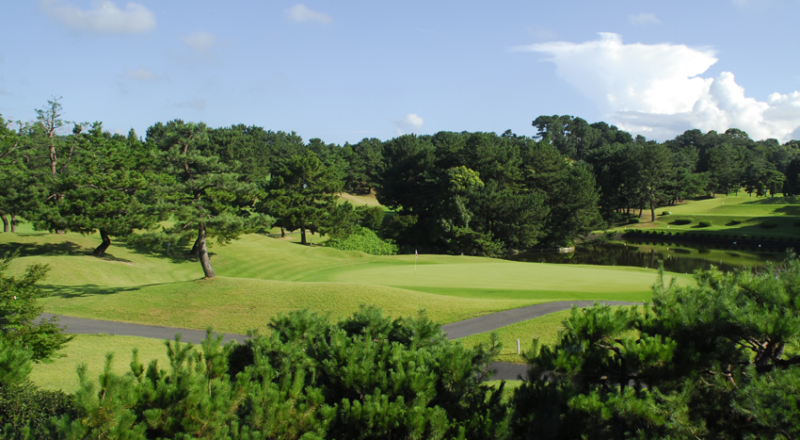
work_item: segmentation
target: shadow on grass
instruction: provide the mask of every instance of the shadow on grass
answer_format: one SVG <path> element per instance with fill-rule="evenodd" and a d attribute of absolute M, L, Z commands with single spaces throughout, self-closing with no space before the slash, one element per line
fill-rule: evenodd
<path fill-rule="evenodd" d="M 57 243 L 44 243 L 46 244 L 12 242 L 0 244 L 0 255 L 10 254 L 18 251 L 20 257 L 39 256 L 47 255 L 52 256 L 91 256 L 93 249 L 83 247 L 71 241 Z M 122 258 L 116 257 L 111 253 L 107 253 L 102 257 L 98 257 L 103 260 L 127 263 L 132 263 L 132 261 Z"/>
<path fill-rule="evenodd" d="M 164 246 L 149 246 L 132 243 L 119 242 L 116 245 L 127 249 L 132 252 L 150 257 L 169 260 L 172 263 L 177 264 L 187 262 L 199 262 L 199 257 L 191 254 L 191 247 L 185 244 L 182 244 L 168 248 Z M 216 254 L 210 250 L 208 252 L 209 257 L 213 258 Z"/>
<path fill-rule="evenodd" d="M 19 251 L 19 257 L 47 255 L 86 255 L 91 253 L 91 250 L 69 241 L 64 242 L 40 244 L 36 243 L 30 243 L 10 242 L 0 244 L 0 255 Z"/>
<path fill-rule="evenodd" d="M 741 204 L 746 205 L 771 205 L 775 204 L 794 205 L 800 205 L 800 197 L 796 196 L 792 196 L 790 197 L 775 197 L 759 198 L 755 200 L 744 202 Z"/>
<path fill-rule="evenodd" d="M 794 206 L 796 205 L 793 205 L 789 206 L 784 206 L 776 209 L 772 212 L 784 214 L 788 216 L 800 216 L 800 205 Z"/>
<path fill-rule="evenodd" d="M 172 283 L 157 283 L 134 286 L 123 287 L 111 286 L 104 286 L 93 284 L 74 285 L 70 286 L 47 284 L 39 284 L 44 292 L 51 296 L 67 299 L 106 295 L 111 295 L 126 292 L 130 292 L 139 290 L 143 288 L 154 286 L 174 284 L 180 284 L 180 282 Z"/>

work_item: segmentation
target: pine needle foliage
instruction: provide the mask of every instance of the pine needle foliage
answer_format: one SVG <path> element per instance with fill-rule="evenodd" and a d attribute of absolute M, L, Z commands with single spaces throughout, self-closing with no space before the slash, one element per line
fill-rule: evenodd
<path fill-rule="evenodd" d="M 518 438 L 579 438 L 602 439 L 644 438 L 704 438 L 727 439 L 754 438 L 798 438 L 800 414 L 800 356 L 797 349 L 800 341 L 800 260 L 791 254 L 783 264 L 767 266 L 766 270 L 724 273 L 715 269 L 695 273 L 696 285 L 683 287 L 663 281 L 663 272 L 654 288 L 653 303 L 640 311 L 635 308 L 612 310 L 604 305 L 580 311 L 574 308 L 556 345 L 550 347 L 536 345 L 526 355 L 529 365 L 528 382 L 519 388 L 514 398 L 513 435 Z"/>

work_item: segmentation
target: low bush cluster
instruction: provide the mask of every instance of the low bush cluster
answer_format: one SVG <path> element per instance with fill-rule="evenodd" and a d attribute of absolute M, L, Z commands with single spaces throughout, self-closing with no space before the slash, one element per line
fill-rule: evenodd
<path fill-rule="evenodd" d="M 710 221 L 700 221 L 698 224 L 699 227 L 703 228 L 712 226 L 714 224 Z"/>
<path fill-rule="evenodd" d="M 341 250 L 352 251 L 359 251 L 373 255 L 395 255 L 399 247 L 387 240 L 383 240 L 373 231 L 365 227 L 356 227 L 351 234 L 343 238 L 332 238 L 326 242 L 326 246 Z"/>
<path fill-rule="evenodd" d="M 673 221 L 674 226 L 675 225 L 687 225 L 692 223 L 692 220 L 690 219 L 677 219 Z"/>

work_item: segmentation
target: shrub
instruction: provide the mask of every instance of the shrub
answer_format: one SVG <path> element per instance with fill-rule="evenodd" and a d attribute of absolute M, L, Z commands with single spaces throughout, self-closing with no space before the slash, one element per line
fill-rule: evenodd
<path fill-rule="evenodd" d="M 373 255 L 393 255 L 397 253 L 398 247 L 389 241 L 381 240 L 372 230 L 362 227 L 358 227 L 350 236 L 343 238 L 332 238 L 326 242 L 326 246 L 341 250 L 350 250 L 359 251 Z"/>
<path fill-rule="evenodd" d="M 663 211 L 661 214 L 662 216 L 671 215 L 671 212 L 669 211 Z"/>
<path fill-rule="evenodd" d="M 638 217 L 634 217 L 629 219 L 629 224 L 635 224 L 640 223 L 640 219 Z"/>
<path fill-rule="evenodd" d="M 777 227 L 777 223 L 770 221 L 765 221 L 760 224 L 760 227 L 764 229 L 772 229 Z"/>
<path fill-rule="evenodd" d="M 20 384 L 0 386 L 0 437 L 11 439 L 23 438 L 38 439 L 47 439 L 51 438 L 50 434 L 47 429 L 47 422 L 50 417 L 57 417 L 74 412 L 74 402 L 73 397 L 60 391 L 51 391 L 39 389 L 29 382 Z M 24 435 L 26 430 L 30 430 L 28 436 Z M 2 432 L 10 428 L 10 432 Z"/>
<path fill-rule="evenodd" d="M 710 221 L 700 221 L 698 225 L 700 227 L 708 227 L 712 226 L 712 222 Z"/>
<path fill-rule="evenodd" d="M 737 225 L 741 224 L 741 221 L 739 220 L 734 220 L 736 219 L 732 220 L 731 220 L 728 225 L 733 226 L 733 225 Z"/>
<path fill-rule="evenodd" d="M 385 214 L 384 210 L 380 207 L 371 207 L 364 205 L 356 208 L 356 211 L 360 225 L 375 231 L 379 230 L 382 224 Z"/>
<path fill-rule="evenodd" d="M 673 221 L 673 224 L 678 225 L 686 225 L 691 224 L 692 220 L 690 219 L 675 219 L 677 220 Z"/>

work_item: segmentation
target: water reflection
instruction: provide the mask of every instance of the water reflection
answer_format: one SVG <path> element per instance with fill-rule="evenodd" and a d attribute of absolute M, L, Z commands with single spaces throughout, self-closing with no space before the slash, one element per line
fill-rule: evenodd
<path fill-rule="evenodd" d="M 708 269 L 713 265 L 724 271 L 731 271 L 737 268 L 759 266 L 769 261 L 779 262 L 784 260 L 785 252 L 755 252 L 730 247 L 725 248 L 677 246 L 666 243 L 639 243 L 635 244 L 619 243 L 610 243 L 605 245 L 577 247 L 575 252 L 565 254 L 554 252 L 529 252 L 516 255 L 510 259 L 518 261 L 570 264 L 621 266 L 656 268 L 659 260 L 663 260 L 665 269 L 670 272 L 691 273 L 699 269 Z"/>

